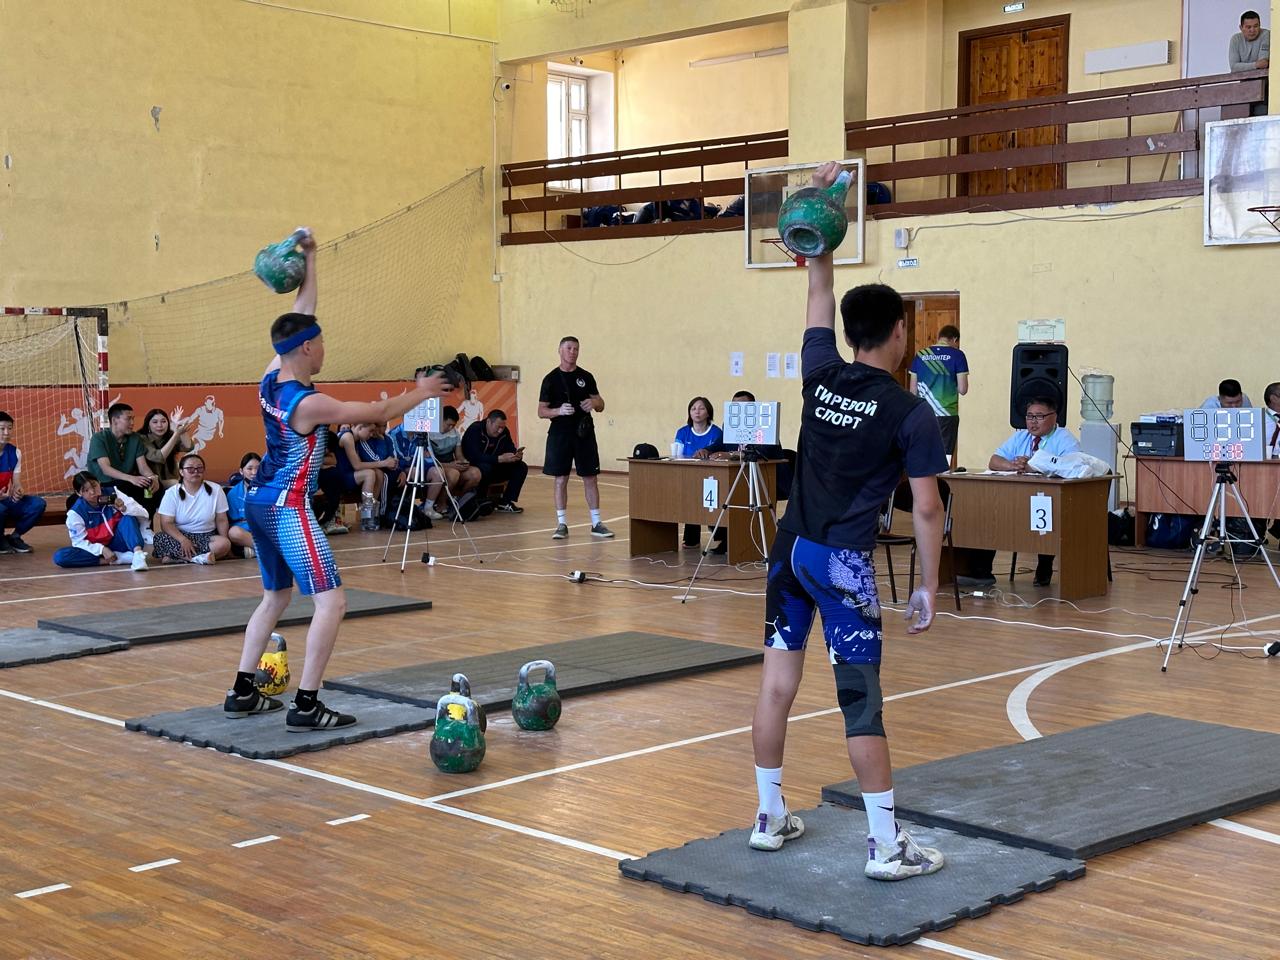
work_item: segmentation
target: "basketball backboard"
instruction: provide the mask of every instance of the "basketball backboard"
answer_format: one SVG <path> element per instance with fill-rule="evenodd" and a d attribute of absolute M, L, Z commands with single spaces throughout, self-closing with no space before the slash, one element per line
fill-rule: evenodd
<path fill-rule="evenodd" d="M 1262 116 L 1207 123 L 1204 129 L 1204 245 L 1280 242 L 1280 234 L 1274 226 L 1268 209 L 1280 204 L 1280 116 Z"/>
<path fill-rule="evenodd" d="M 750 268 L 789 267 L 795 265 L 794 256 L 781 244 L 777 224 L 779 211 L 784 200 L 798 190 L 810 185 L 811 174 L 820 164 L 815 162 L 754 169 L 746 171 L 744 192 L 745 206 L 745 267 Z M 865 212 L 866 206 L 865 165 L 862 159 L 841 162 L 854 178 L 845 201 L 850 226 L 844 240 L 835 253 L 835 264 L 864 263 Z"/>

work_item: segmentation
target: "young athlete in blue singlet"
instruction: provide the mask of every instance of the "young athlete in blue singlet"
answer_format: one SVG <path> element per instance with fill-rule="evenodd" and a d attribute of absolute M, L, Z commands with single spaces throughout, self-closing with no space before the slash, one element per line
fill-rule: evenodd
<path fill-rule="evenodd" d="M 306 275 L 291 312 L 277 318 L 270 329 L 276 359 L 269 365 L 260 386 L 260 402 L 266 434 L 266 452 L 257 476 L 245 494 L 245 510 L 263 580 L 264 598 L 248 623 L 237 677 L 223 704 L 229 717 L 242 717 L 282 709 L 283 702 L 260 694 L 252 684 L 255 670 L 272 632 L 289 603 L 295 579 L 301 592 L 312 597 L 316 608 L 307 635 L 305 666 L 286 723 L 290 731 L 307 731 L 352 725 L 357 718 L 328 709 L 316 697 L 347 606 L 334 558 L 310 507 L 325 449 L 328 423 L 384 421 L 400 416 L 426 399 L 447 394 L 453 387 L 442 375 L 419 378 L 415 388 L 397 397 L 367 403 L 341 401 L 316 391 L 312 381 L 324 362 L 324 340 L 314 312 L 317 296 L 314 237 L 308 232 L 300 244 L 306 256 Z"/>

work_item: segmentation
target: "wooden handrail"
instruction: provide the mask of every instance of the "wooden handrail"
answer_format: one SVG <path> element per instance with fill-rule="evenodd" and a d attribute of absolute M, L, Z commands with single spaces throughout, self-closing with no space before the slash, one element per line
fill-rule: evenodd
<path fill-rule="evenodd" d="M 510 215 L 555 210 L 575 210 L 603 204 L 616 204 L 733 195 L 742 194 L 744 187 L 743 177 L 710 180 L 577 193 L 561 193 L 523 198 L 503 200 L 502 215 Z"/>
<path fill-rule="evenodd" d="M 989 104 L 975 105 L 925 112 L 846 122 L 846 131 L 896 124 L 911 123 L 933 119 L 956 118 L 973 114 L 1061 103 L 1080 102 L 1171 90 L 1235 83 L 1247 80 L 1267 78 L 1269 70 L 1256 70 L 1156 82 L 1118 87 L 1114 87 Z"/>
<path fill-rule="evenodd" d="M 623 149 L 599 153 L 582 155 L 573 158 L 545 159 L 507 163 L 502 165 L 504 170 L 519 170 L 567 163 L 609 159 L 617 159 L 680 150 L 739 145 L 771 140 L 787 140 L 788 130 L 777 131 L 731 137 L 714 138 L 706 140 L 669 143 L 653 146 Z"/>
<path fill-rule="evenodd" d="M 788 140 L 757 142 L 707 148 L 694 152 L 665 153 L 640 156 L 630 155 L 617 159 L 581 161 L 577 160 L 553 161 L 554 165 L 520 170 L 503 170 L 503 185 L 510 187 L 542 183 L 583 180 L 636 173 L 675 169 L 686 169 L 732 163 L 745 163 L 752 160 L 785 157 L 788 151 Z"/>

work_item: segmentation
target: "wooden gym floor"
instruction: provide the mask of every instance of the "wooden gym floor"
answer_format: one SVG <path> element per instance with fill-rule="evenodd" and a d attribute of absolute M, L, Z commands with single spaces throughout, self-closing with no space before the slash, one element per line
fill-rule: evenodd
<path fill-rule="evenodd" d="M 1085 877 L 900 948 L 866 948 L 620 877 L 615 860 L 748 824 L 755 810 L 749 726 L 759 668 L 741 668 L 570 700 L 554 733 L 517 735 L 507 713 L 491 718 L 488 755 L 477 774 L 455 778 L 436 772 L 428 757 L 429 730 L 258 763 L 122 730 L 123 718 L 219 701 L 231 677 L 241 637 L 227 635 L 0 671 L 0 925 L 0 957 L 77 958 L 629 958 L 808 958 L 904 956 L 986 958 L 1272 958 L 1280 956 L 1280 804 L 1092 859 Z M 1147 711 L 1280 732 L 1273 689 L 1280 662 L 1224 654 L 1208 662 L 1184 651 L 1162 676 L 1152 638 L 1167 634 L 1190 559 L 1186 555 L 1117 551 L 1111 597 L 1079 605 L 970 599 L 959 617 L 944 595 L 934 630 L 912 639 L 887 612 L 884 683 L 895 764 L 899 767 Z M 497 516 L 472 526 L 485 562 L 443 530 L 432 541 L 441 566 L 380 564 L 385 535 L 355 534 L 332 540 L 348 586 L 432 598 L 434 610 L 350 622 L 343 630 L 330 676 L 630 629 L 755 646 L 761 642 L 763 571 L 717 564 L 688 606 L 673 601 L 693 565 L 627 559 L 626 478 L 604 477 L 605 516 L 619 539 L 600 544 L 587 536 L 580 485 L 571 487 L 572 539 L 553 544 L 550 483 L 531 476 L 521 516 Z M 35 556 L 0 556 L 0 625 L 31 626 L 42 616 L 255 595 L 260 588 L 253 563 L 55 574 L 48 557 L 64 538 L 59 527 L 34 532 Z M 812 646 L 787 745 L 786 791 L 794 808 L 814 805 L 821 786 L 850 775 L 821 642 Z M 1244 594 L 1222 589 L 1224 562 L 1207 566 L 1192 628 L 1206 636 L 1241 618 L 1273 637 L 1280 622 L 1280 598 L 1261 567 L 1248 566 Z M 286 633 L 295 679 L 301 668 L 304 630 Z M 562 578 L 576 568 L 620 582 L 576 585 Z M 1026 572 L 1015 582 L 1027 602 L 1043 599 Z M 862 856 L 861 838 L 852 836 L 849 856 Z"/>

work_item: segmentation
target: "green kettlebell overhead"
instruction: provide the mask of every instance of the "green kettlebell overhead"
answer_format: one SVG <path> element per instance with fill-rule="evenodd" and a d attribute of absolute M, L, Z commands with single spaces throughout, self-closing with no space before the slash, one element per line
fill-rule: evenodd
<path fill-rule="evenodd" d="M 469 679 L 463 673 L 455 673 L 452 678 L 450 692 L 458 694 L 465 698 L 473 699 Z M 481 732 L 487 732 L 487 716 L 484 706 L 477 702 L 476 706 Z"/>
<path fill-rule="evenodd" d="M 484 757 L 486 748 L 484 731 L 480 727 L 477 704 L 471 699 L 455 693 L 448 693 L 441 697 L 437 704 L 436 721 L 430 746 L 430 755 L 435 766 L 443 773 L 468 773 L 477 769 Z"/>
<path fill-rule="evenodd" d="M 301 285 L 306 273 L 306 264 L 304 255 L 297 249 L 298 244 L 308 233 L 299 228 L 282 241 L 265 247 L 256 255 L 253 269 L 256 275 L 275 293 L 282 294 L 294 291 Z"/>
<path fill-rule="evenodd" d="M 512 703 L 512 715 L 520 729 L 534 731 L 547 731 L 555 726 L 561 715 L 561 698 L 556 687 L 555 667 L 549 660 L 535 660 L 524 664 L 519 670 L 516 690 Z M 542 683 L 530 683 L 529 672 L 540 669 L 545 673 Z"/>
<path fill-rule="evenodd" d="M 783 243 L 794 254 L 808 258 L 820 256 L 834 251 L 843 240 L 848 228 L 848 219 L 845 207 L 845 201 L 853 176 L 846 170 L 842 170 L 833 184 L 824 190 L 809 186 L 795 192 L 784 201 L 779 213 L 778 226 Z"/>

